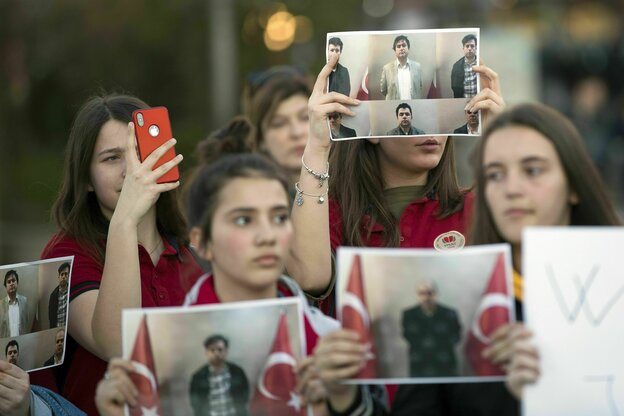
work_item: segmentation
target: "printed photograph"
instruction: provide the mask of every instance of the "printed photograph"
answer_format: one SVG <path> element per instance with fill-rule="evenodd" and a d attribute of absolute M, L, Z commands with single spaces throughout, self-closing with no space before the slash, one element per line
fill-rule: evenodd
<path fill-rule="evenodd" d="M 372 352 L 366 367 L 353 382 L 382 384 L 472 382 L 503 380 L 504 375 L 501 369 L 481 357 L 481 353 L 490 343 L 490 336 L 497 328 L 514 320 L 514 305 L 511 281 L 510 247 L 504 244 L 445 251 L 430 249 L 397 249 L 339 248 L 337 258 L 337 300 L 339 317 L 344 327 L 359 332 L 361 338 L 370 342 Z"/>
<path fill-rule="evenodd" d="M 141 406 L 159 413 L 194 416 L 216 414 L 241 415 L 262 414 L 305 415 L 307 410 L 295 392 L 296 379 L 293 369 L 305 350 L 301 303 L 299 298 L 280 299 L 188 307 L 123 310 L 123 354 L 133 362 L 136 372 L 131 375 L 140 393 Z"/>

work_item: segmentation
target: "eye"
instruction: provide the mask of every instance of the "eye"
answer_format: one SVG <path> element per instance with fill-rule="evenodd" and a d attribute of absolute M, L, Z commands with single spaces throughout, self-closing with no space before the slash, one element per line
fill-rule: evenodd
<path fill-rule="evenodd" d="M 502 171 L 498 170 L 490 170 L 485 173 L 485 181 L 488 182 L 497 182 L 503 179 L 504 175 Z"/>
<path fill-rule="evenodd" d="M 118 155 L 112 155 L 103 159 L 103 162 L 114 161 L 120 159 L 120 156 Z"/>
<path fill-rule="evenodd" d="M 535 177 L 540 175 L 543 171 L 543 169 L 542 167 L 534 166 L 530 166 L 525 168 L 525 171 L 529 177 L 530 176 Z"/>
<path fill-rule="evenodd" d="M 285 127 L 287 124 L 287 120 L 280 118 L 281 119 L 272 120 L 269 125 L 269 128 L 277 129 Z"/>
<path fill-rule="evenodd" d="M 281 214 L 276 214 L 273 218 L 274 223 L 279 224 L 283 224 L 289 221 L 290 219 L 290 217 L 288 213 L 279 213 Z"/>
<path fill-rule="evenodd" d="M 239 216 L 234 219 L 234 224 L 240 226 L 244 226 L 250 223 L 251 222 L 251 218 L 248 216 Z"/>

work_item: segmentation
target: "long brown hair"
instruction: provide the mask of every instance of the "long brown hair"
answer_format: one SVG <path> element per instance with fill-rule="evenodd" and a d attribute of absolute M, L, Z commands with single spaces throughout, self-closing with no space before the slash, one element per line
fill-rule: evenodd
<path fill-rule="evenodd" d="M 330 155 L 330 197 L 338 202 L 341 210 L 344 244 L 354 246 L 366 246 L 362 235 L 363 230 L 368 239 L 374 225 L 379 222 L 384 228 L 384 245 L 391 247 L 398 247 L 400 235 L 398 219 L 393 216 L 383 193 L 385 186 L 383 180 L 376 146 L 367 140 L 353 140 L 334 143 Z M 438 217 L 443 218 L 461 210 L 463 206 L 465 193 L 459 187 L 456 174 L 453 139 L 449 137 L 446 142 L 445 149 L 437 166 L 429 171 L 424 193 L 431 198 L 437 198 L 439 202 Z M 372 216 L 367 229 L 362 230 L 362 213 Z"/>
<path fill-rule="evenodd" d="M 484 152 L 488 139 L 494 132 L 504 128 L 513 126 L 526 127 L 534 130 L 542 135 L 553 144 L 561 162 L 569 186 L 578 196 L 579 202 L 571 207 L 570 225 L 619 225 L 620 221 L 617 216 L 602 180 L 589 155 L 578 131 L 570 121 L 557 111 L 544 105 L 536 104 L 524 104 L 508 110 L 497 117 L 485 130 L 481 142 L 477 148 L 474 167 L 476 181 L 475 204 L 473 210 L 471 231 L 469 237 L 473 244 L 491 244 L 505 241 L 498 231 L 485 198 L 485 175 L 483 167 Z"/>
<path fill-rule="evenodd" d="M 59 238 L 66 235 L 76 240 L 94 259 L 103 265 L 105 256 L 105 242 L 108 231 L 108 221 L 101 212 L 95 193 L 89 190 L 90 180 L 90 166 L 96 142 L 103 125 L 110 120 L 116 120 L 125 123 L 132 121 L 132 111 L 149 108 L 147 104 L 138 98 L 127 95 L 111 94 L 91 97 L 82 105 L 73 122 L 65 152 L 64 170 L 62 186 L 52 208 L 52 217 L 60 229 Z M 176 190 L 161 194 L 156 204 L 157 222 L 160 232 L 176 239 L 180 246 L 186 244 L 186 225 L 179 209 Z M 54 241 L 47 246 L 49 250 L 55 245 Z"/>

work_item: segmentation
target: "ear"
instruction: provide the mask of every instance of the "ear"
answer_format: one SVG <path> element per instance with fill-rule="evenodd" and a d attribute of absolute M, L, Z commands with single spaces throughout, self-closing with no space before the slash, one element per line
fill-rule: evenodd
<path fill-rule="evenodd" d="M 208 241 L 205 246 L 202 243 L 202 232 L 199 227 L 193 226 L 189 234 L 190 245 L 196 250 L 200 257 L 201 257 L 211 263 L 212 258 L 211 245 Z"/>
<path fill-rule="evenodd" d="M 376 145 L 379 144 L 380 139 L 378 138 L 368 138 L 365 140 L 367 140 L 372 144 Z"/>
<path fill-rule="evenodd" d="M 202 233 L 200 228 L 196 226 L 193 226 L 190 231 L 189 235 L 190 245 L 195 248 L 198 249 L 200 245 L 201 241 L 201 235 Z"/>
<path fill-rule="evenodd" d="M 568 200 L 571 206 L 572 205 L 578 205 L 580 201 L 580 200 L 576 191 L 572 190 L 570 190 Z"/>

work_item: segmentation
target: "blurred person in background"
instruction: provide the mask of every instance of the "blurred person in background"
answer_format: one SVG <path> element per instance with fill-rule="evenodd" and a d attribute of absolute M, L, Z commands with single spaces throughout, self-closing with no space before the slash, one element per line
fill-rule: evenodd
<path fill-rule="evenodd" d="M 291 195 L 294 195 L 294 184 L 298 178 L 302 164 L 301 159 L 307 142 L 309 126 L 307 104 L 311 91 L 310 85 L 303 72 L 294 67 L 288 66 L 281 66 L 271 68 L 259 74 L 252 74 L 244 92 L 243 101 L 243 114 L 247 116 L 256 130 L 257 147 L 279 165 L 288 177 L 291 188 Z"/>

